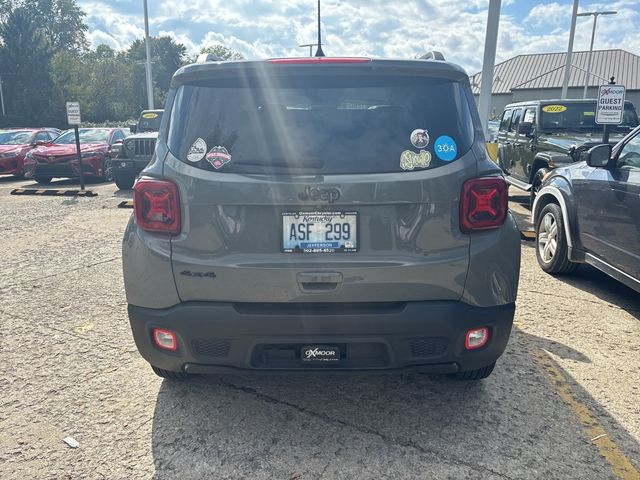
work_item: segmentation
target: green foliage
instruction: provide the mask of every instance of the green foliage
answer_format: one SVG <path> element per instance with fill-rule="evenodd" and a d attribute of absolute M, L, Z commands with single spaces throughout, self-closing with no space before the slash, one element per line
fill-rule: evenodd
<path fill-rule="evenodd" d="M 215 44 L 201 49 L 201 53 L 209 53 L 214 55 L 224 60 L 243 60 L 244 58 L 240 53 L 229 48 L 219 44 Z"/>

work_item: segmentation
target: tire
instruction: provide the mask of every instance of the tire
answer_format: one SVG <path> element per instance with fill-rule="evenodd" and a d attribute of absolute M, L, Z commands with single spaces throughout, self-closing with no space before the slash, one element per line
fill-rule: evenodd
<path fill-rule="evenodd" d="M 52 180 L 52 177 L 42 177 L 38 176 L 40 177 L 34 177 L 34 179 L 38 184 L 45 185 L 50 184 Z"/>
<path fill-rule="evenodd" d="M 555 275 L 568 274 L 572 272 L 577 268 L 578 264 L 570 261 L 568 257 L 568 245 L 564 225 L 564 221 L 560 207 L 554 203 L 550 203 L 544 207 L 539 216 L 535 226 L 536 236 L 536 256 L 539 264 L 543 271 Z"/>
<path fill-rule="evenodd" d="M 193 376 L 183 372 L 178 372 L 165 370 L 151 365 L 153 372 L 159 377 L 171 380 L 180 381 L 187 380 Z"/>
<path fill-rule="evenodd" d="M 114 175 L 113 162 L 111 158 L 107 157 L 104 158 L 102 172 L 103 172 L 102 179 L 103 181 L 108 182 L 112 182 L 114 179 Z"/>
<path fill-rule="evenodd" d="M 135 180 L 135 175 L 130 173 L 124 172 L 118 169 L 114 169 L 114 177 L 115 183 L 120 190 L 131 190 L 134 184 Z"/>
<path fill-rule="evenodd" d="M 467 371 L 458 372 L 453 374 L 449 374 L 448 376 L 453 379 L 460 380 L 479 380 L 484 379 L 490 376 L 494 369 L 496 362 L 494 362 L 487 366 L 478 369 Z"/>

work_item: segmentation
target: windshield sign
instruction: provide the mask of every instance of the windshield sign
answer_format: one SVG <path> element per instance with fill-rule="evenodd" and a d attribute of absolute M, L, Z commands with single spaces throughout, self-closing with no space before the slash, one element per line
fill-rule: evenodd
<path fill-rule="evenodd" d="M 144 112 L 141 116 L 138 122 L 137 132 L 152 131 L 157 131 L 159 130 L 162 118 L 162 112 Z"/>
<path fill-rule="evenodd" d="M 553 131 L 563 130 L 584 131 L 601 130 L 603 126 L 596 124 L 596 101 L 589 102 L 555 103 L 542 106 L 540 124 L 542 130 Z M 611 130 L 616 131 L 627 132 L 638 126 L 638 116 L 631 103 L 626 103 L 623 114 L 622 123 L 619 125 L 611 125 Z"/>

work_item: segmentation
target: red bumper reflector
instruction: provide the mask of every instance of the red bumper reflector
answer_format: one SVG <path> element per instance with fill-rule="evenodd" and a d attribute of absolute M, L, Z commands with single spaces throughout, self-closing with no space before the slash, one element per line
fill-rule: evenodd
<path fill-rule="evenodd" d="M 175 333 L 171 331 L 163 329 L 157 328 L 153 328 L 152 332 L 154 341 L 157 346 L 162 349 L 173 351 L 177 350 L 177 338 Z"/>
<path fill-rule="evenodd" d="M 467 331 L 465 338 L 465 349 L 470 350 L 478 349 L 484 346 L 488 342 L 490 334 L 488 327 L 481 327 L 483 328 L 474 329 Z"/>

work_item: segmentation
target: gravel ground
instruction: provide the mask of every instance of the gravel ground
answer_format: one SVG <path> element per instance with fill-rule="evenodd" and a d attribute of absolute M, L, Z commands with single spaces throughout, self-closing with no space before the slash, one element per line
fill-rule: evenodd
<path fill-rule="evenodd" d="M 640 296 L 591 268 L 582 267 L 570 278 L 553 278 L 539 270 L 531 243 L 523 242 L 523 262 L 515 331 L 492 377 L 480 383 L 458 383 L 439 376 L 227 376 L 199 378 L 184 384 L 160 380 L 138 355 L 129 330 L 120 264 L 120 241 L 131 210 L 114 208 L 127 195 L 111 185 L 89 185 L 100 194 L 97 198 L 29 197 L 8 196 L 10 189 L 31 184 L 27 181 L 0 180 L 0 222 L 5 250 L 0 281 L 0 392 L 0 479 L 47 478 L 257 478 L 307 479 L 318 478 L 519 478 L 615 478 L 613 470 L 589 438 L 574 411 L 560 397 L 534 355 L 547 351 L 583 407 L 590 410 L 620 451 L 640 468 L 640 387 L 636 378 L 639 368 Z M 81 444 L 74 450 L 61 441 L 69 435 Z M 525 218 L 521 205 L 512 205 Z"/>

